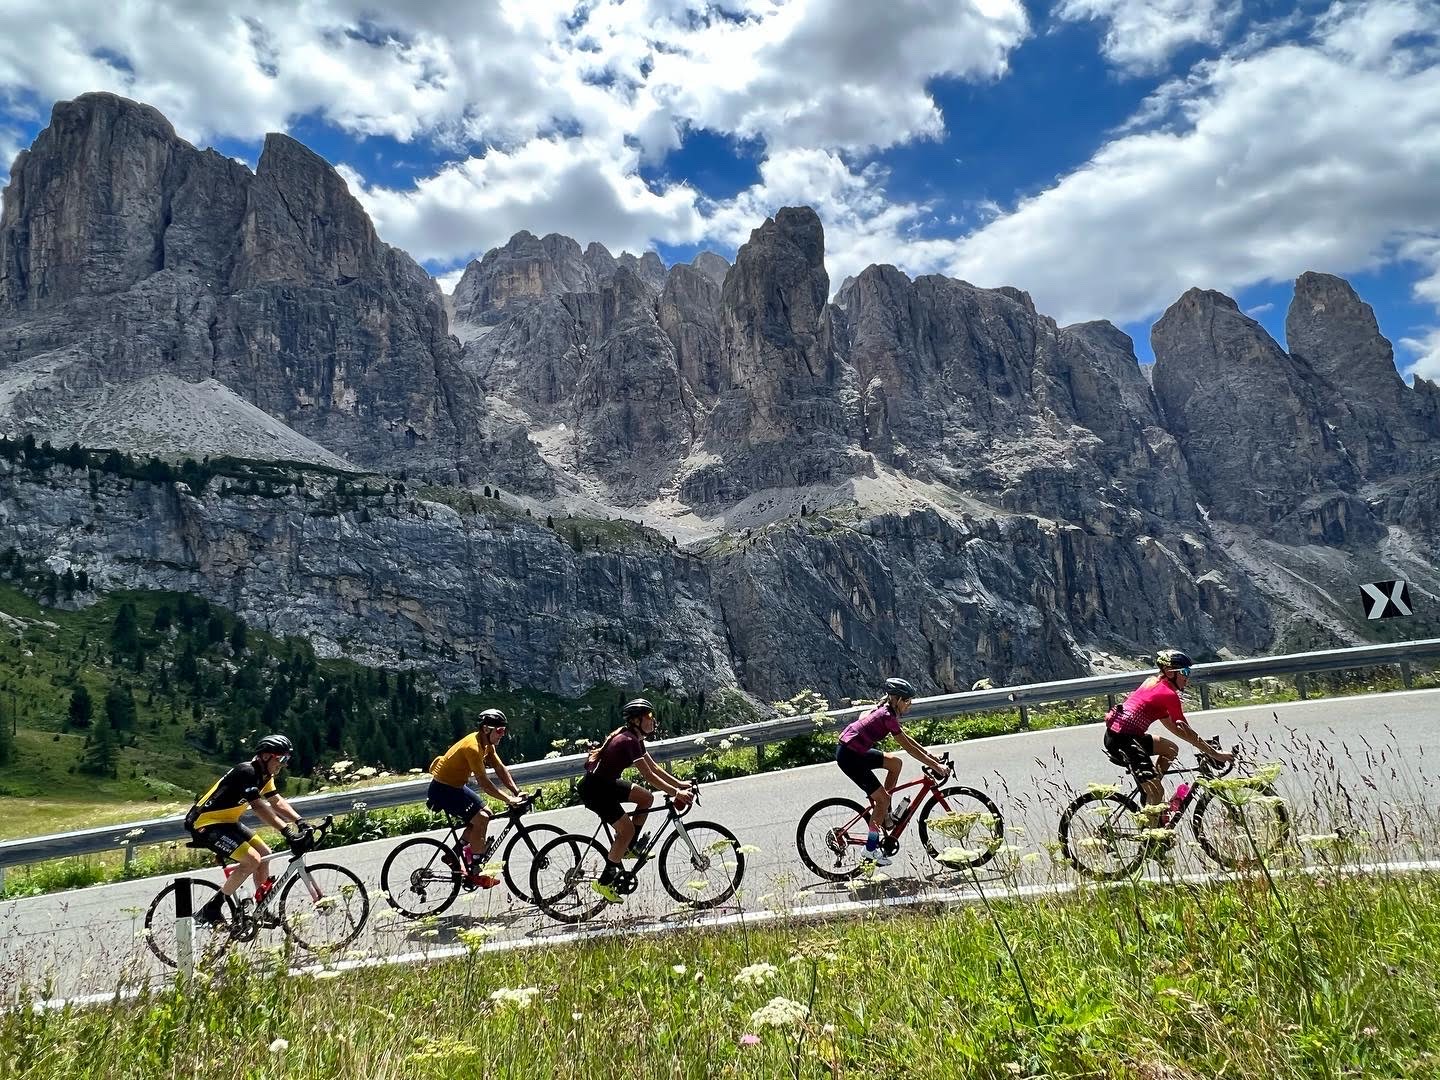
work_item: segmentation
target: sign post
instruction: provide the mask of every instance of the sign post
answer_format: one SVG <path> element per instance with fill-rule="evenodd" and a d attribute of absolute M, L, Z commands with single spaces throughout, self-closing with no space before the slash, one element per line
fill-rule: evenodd
<path fill-rule="evenodd" d="M 192 906 L 192 883 L 190 877 L 177 878 L 175 893 L 175 902 L 177 967 L 181 977 L 188 981 L 193 974 L 193 929 Z"/>

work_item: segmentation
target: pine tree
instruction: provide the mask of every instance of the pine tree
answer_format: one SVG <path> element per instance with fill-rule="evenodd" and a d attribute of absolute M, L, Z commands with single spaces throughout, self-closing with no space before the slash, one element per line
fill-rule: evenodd
<path fill-rule="evenodd" d="M 231 627 L 229 641 L 232 651 L 237 656 L 247 648 L 247 628 L 243 619 L 237 617 Z"/>
<path fill-rule="evenodd" d="M 75 727 L 86 727 L 90 725 L 93 712 L 93 704 L 88 690 L 83 684 L 76 687 L 72 694 L 68 711 L 69 722 Z"/>
<path fill-rule="evenodd" d="M 91 775 L 114 777 L 118 774 L 119 745 L 115 733 L 103 715 L 96 722 L 93 730 L 88 740 L 85 752 L 79 765 L 81 771 Z"/>
<path fill-rule="evenodd" d="M 16 755 L 16 750 L 14 734 L 12 728 L 14 718 L 0 717 L 0 765 L 8 764 L 14 760 Z"/>
<path fill-rule="evenodd" d="M 129 687 L 120 683 L 115 683 L 107 691 L 105 702 L 105 718 L 113 732 L 128 731 L 134 729 L 136 718 L 136 706 Z"/>
<path fill-rule="evenodd" d="M 112 628 L 111 639 L 112 647 L 115 653 L 125 655 L 133 654 L 139 648 L 139 636 L 136 610 L 134 604 L 128 601 L 121 604 Z"/>

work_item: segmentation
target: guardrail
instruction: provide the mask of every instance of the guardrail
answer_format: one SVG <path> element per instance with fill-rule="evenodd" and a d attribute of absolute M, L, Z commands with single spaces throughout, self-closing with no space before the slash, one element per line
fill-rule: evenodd
<path fill-rule="evenodd" d="M 1202 708 L 1209 708 L 1208 683 L 1295 675 L 1301 696 L 1305 697 L 1304 676 L 1309 673 L 1399 664 L 1405 686 L 1410 684 L 1409 662 L 1440 657 L 1440 638 L 1403 643 L 1367 646 L 1195 665 L 1191 682 L 1199 688 Z M 1146 672 L 1128 672 L 917 699 L 907 713 L 907 720 L 1018 707 L 1023 727 L 1028 723 L 1028 706 L 1130 691 Z M 0 843 L 0 884 L 6 867 L 110 850 L 123 845 L 128 860 L 137 845 L 169 842 L 187 837 L 179 815 Z M 700 739 L 711 745 L 724 740 L 760 747 L 818 730 L 812 715 L 776 718 L 756 723 L 660 740 L 650 744 L 651 756 L 660 761 L 696 756 L 702 749 Z M 358 800 L 373 810 L 423 801 L 429 780 L 425 778 L 298 798 L 291 803 L 308 818 L 350 812 Z M 509 765 L 515 783 L 526 785 L 578 776 L 582 769 L 583 753 Z M 870 705 L 828 711 L 827 730 L 843 727 Z"/>

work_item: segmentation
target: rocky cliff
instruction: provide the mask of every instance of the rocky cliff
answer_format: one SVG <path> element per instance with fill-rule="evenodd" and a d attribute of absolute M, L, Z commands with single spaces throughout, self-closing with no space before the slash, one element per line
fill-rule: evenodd
<path fill-rule="evenodd" d="M 91 483 L 62 469 L 10 469 L 0 480 L 0 542 L 82 566 L 100 583 L 191 589 L 228 604 L 255 621 L 382 662 L 426 662 L 454 686 L 502 677 L 567 694 L 597 682 L 742 686 L 769 697 L 806 685 L 852 695 L 901 670 L 927 688 L 958 689 L 974 678 L 1052 678 L 1175 641 L 1200 654 L 1363 640 L 1355 584 L 1400 575 L 1440 592 L 1434 554 L 1440 544 L 1440 391 L 1401 383 L 1371 312 L 1341 279 L 1310 273 L 1298 280 L 1285 350 L 1223 295 L 1192 289 L 1154 327 L 1153 391 L 1125 334 L 1106 322 L 1059 327 L 1024 292 L 870 266 L 829 297 L 822 222 L 807 208 L 786 208 L 757 227 L 732 264 L 709 252 L 676 267 L 556 235 L 521 233 L 468 266 L 446 311 L 433 281 L 405 255 L 383 244 L 337 173 L 295 141 L 272 135 L 255 171 L 179 140 L 158 112 L 102 94 L 58 105 L 51 125 L 16 165 L 0 219 L 0 432 L 193 456 L 220 451 L 369 471 L 374 492 L 404 471 L 437 482 L 428 495 L 352 500 L 314 480 L 269 497 L 174 484 Z M 504 487 L 504 502 L 481 511 L 464 489 Z"/>

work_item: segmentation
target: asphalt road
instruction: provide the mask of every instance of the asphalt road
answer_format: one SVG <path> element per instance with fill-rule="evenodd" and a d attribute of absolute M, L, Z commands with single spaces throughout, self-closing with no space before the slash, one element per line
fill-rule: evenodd
<path fill-rule="evenodd" d="M 1358 823 L 1376 837 L 1399 837 L 1389 848 L 1400 858 L 1436 854 L 1430 817 L 1440 755 L 1440 689 L 1194 713 L 1199 732 L 1243 745 L 1252 759 L 1285 763 L 1277 787 L 1289 802 L 1297 834 L 1330 832 L 1338 822 Z M 166 974 L 138 937 L 145 909 L 167 879 L 149 879 L 0 903 L 0 982 L 12 996 L 26 990 L 46 998 L 112 992 L 117 986 L 157 980 Z M 795 829 L 802 812 L 821 797 L 860 794 L 832 763 L 708 784 L 692 818 L 718 821 L 751 847 L 738 905 L 751 911 L 853 897 L 850 886 L 818 881 L 796 857 Z M 1089 782 L 1118 782 L 1120 772 L 1101 755 L 1099 728 L 1091 726 L 1004 736 L 950 746 L 959 783 L 983 788 L 1002 809 L 1009 842 L 1038 852 L 1054 837 L 1060 809 Z M 570 931 L 507 896 L 504 886 L 463 895 L 438 921 L 425 927 L 393 916 L 379 892 L 380 866 L 399 840 L 389 839 L 317 853 L 311 861 L 337 861 L 355 870 L 372 890 L 372 918 L 354 950 L 380 956 L 422 951 L 454 942 L 457 931 L 480 923 L 495 928 L 498 938 L 539 937 Z M 912 834 L 887 873 L 889 880 L 863 890 L 870 895 L 902 895 L 957 882 L 927 857 Z M 621 907 L 610 909 L 596 922 L 620 928 L 676 918 L 676 904 L 660 889 L 653 862 L 643 873 L 638 891 Z M 534 816 L 570 831 L 594 832 L 595 818 L 579 807 Z M 1020 868 L 1027 882 L 1070 877 L 1068 870 L 1052 867 L 1048 854 Z M 1193 845 L 1182 845 L 1181 869 L 1202 868 Z M 278 944 L 279 931 L 265 931 L 259 944 Z M 904 780 L 916 777 L 918 768 L 908 760 Z M 201 874 L 218 881 L 218 870 Z"/>

